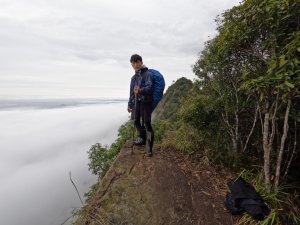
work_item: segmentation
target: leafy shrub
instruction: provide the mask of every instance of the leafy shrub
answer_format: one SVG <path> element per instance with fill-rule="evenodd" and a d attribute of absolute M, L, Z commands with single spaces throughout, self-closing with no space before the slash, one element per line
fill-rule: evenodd
<path fill-rule="evenodd" d="M 90 161 L 88 165 L 89 165 L 89 170 L 94 174 L 100 177 L 101 178 L 105 175 L 114 159 L 120 151 L 125 142 L 132 136 L 132 126 L 133 126 L 131 121 L 129 121 L 122 125 L 121 125 L 118 131 L 118 137 L 114 143 L 108 148 L 107 146 L 103 146 L 101 143 L 97 143 L 91 146 L 90 150 L 88 152 L 88 157 Z"/>
<path fill-rule="evenodd" d="M 154 131 L 155 137 L 154 136 L 155 143 L 159 144 L 160 143 L 164 140 L 163 139 L 165 136 L 166 131 L 171 129 L 172 125 L 171 125 L 170 121 L 166 120 L 156 120 L 152 125 Z"/>
<path fill-rule="evenodd" d="M 92 145 L 89 151 L 88 152 L 88 157 L 90 161 L 88 165 L 89 166 L 89 170 L 95 175 L 100 176 L 98 177 L 103 177 L 107 171 L 110 165 L 111 159 L 110 161 L 110 156 L 109 156 L 107 147 L 102 146 L 100 143 L 95 143 L 97 144 Z"/>
<path fill-rule="evenodd" d="M 173 135 L 171 139 L 174 145 L 174 147 L 180 151 L 190 154 L 192 154 L 199 151 L 201 148 L 203 141 L 202 137 L 200 136 L 198 131 L 193 127 L 187 124 L 183 124 Z"/>

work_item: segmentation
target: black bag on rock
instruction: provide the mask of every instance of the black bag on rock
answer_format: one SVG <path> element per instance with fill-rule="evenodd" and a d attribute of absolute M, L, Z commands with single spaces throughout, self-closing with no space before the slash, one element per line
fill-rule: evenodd
<path fill-rule="evenodd" d="M 238 214 L 246 212 L 256 220 L 263 221 L 265 217 L 269 215 L 270 210 L 262 198 L 252 185 L 244 180 L 243 178 L 239 177 L 237 179 L 231 180 L 227 183 L 231 193 L 227 193 L 226 198 L 225 204 L 227 209 L 233 214 Z"/>

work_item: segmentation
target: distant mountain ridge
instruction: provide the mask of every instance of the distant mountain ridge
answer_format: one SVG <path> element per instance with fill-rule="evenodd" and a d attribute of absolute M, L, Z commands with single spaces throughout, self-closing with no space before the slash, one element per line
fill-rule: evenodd
<path fill-rule="evenodd" d="M 44 109 L 58 108 L 74 106 L 83 105 L 107 104 L 114 103 L 118 103 L 127 102 L 127 99 L 4 99 L 0 100 L 0 110 L 3 109 L 32 108 Z"/>

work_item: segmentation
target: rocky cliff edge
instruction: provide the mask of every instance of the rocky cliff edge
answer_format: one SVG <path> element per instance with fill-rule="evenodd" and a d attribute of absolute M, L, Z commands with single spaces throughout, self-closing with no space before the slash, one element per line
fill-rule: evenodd
<path fill-rule="evenodd" d="M 123 225 L 165 225 L 169 224 L 176 225 L 230 225 L 235 223 L 236 218 L 232 217 L 225 209 L 224 204 L 226 189 L 226 181 L 230 176 L 225 170 L 206 165 L 204 166 L 201 160 L 190 157 L 172 149 L 168 149 L 154 148 L 154 154 L 152 158 L 146 157 L 144 147 L 134 146 L 133 153 L 131 142 L 127 141 L 107 173 L 102 180 L 95 195 L 90 199 L 88 203 L 83 209 L 76 223 L 81 225 L 85 224 L 94 225 L 104 224 Z"/>

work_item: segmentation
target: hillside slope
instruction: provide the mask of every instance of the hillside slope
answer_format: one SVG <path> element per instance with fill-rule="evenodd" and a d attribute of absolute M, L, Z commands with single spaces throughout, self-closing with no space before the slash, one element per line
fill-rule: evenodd
<path fill-rule="evenodd" d="M 91 225 L 102 224 L 127 225 L 154 225 L 158 224 L 189 225 L 201 224 L 210 225 L 226 225 L 234 224 L 235 218 L 228 213 L 224 207 L 226 181 L 229 176 L 223 169 L 218 169 L 218 172 L 210 168 L 204 166 L 177 151 L 169 149 L 164 149 L 154 148 L 154 154 L 152 158 L 145 157 L 144 147 L 134 146 L 133 154 L 131 154 L 131 142 L 127 141 L 102 181 L 95 195 L 82 210 L 81 217 L 77 219 L 76 225 L 90 224 Z"/>
<path fill-rule="evenodd" d="M 152 115 L 153 120 L 164 119 L 174 120 L 176 119 L 177 113 L 180 103 L 181 98 L 186 96 L 189 92 L 192 87 L 192 81 L 184 77 L 181 77 L 169 87 L 168 88 L 162 99 L 154 111 Z"/>

